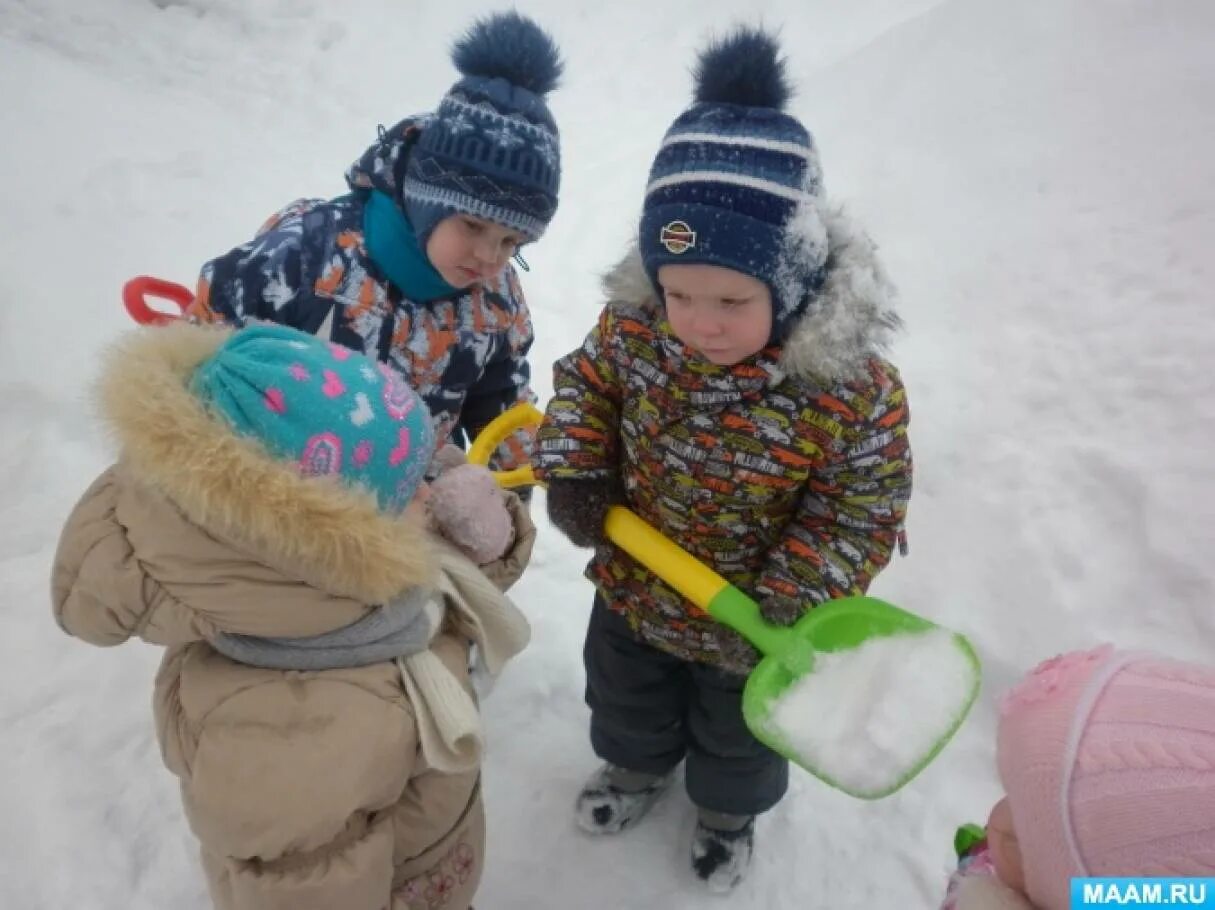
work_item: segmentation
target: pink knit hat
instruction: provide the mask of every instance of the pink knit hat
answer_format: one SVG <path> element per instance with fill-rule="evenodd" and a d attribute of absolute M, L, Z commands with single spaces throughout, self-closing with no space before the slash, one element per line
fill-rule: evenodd
<path fill-rule="evenodd" d="M 1029 898 L 1043 910 L 1067 910 L 1071 876 L 1215 876 L 1215 669 L 1144 654 L 1118 651 L 1107 645 L 1088 652 L 1072 652 L 1040 664 L 1003 700 L 998 735 L 998 767 L 1009 801 L 1022 855 Z"/>

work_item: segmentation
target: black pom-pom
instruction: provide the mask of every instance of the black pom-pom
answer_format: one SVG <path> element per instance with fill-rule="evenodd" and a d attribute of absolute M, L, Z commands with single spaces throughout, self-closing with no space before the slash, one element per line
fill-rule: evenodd
<path fill-rule="evenodd" d="M 505 79 L 509 82 L 540 95 L 548 94 L 558 83 L 564 67 L 558 49 L 551 37 L 530 19 L 513 11 L 489 16 L 475 22 L 453 46 L 452 59 L 455 66 L 463 75 Z"/>
<path fill-rule="evenodd" d="M 785 70 L 785 59 L 780 56 L 778 43 L 772 35 L 759 29 L 742 27 L 721 39 L 716 39 L 700 53 L 694 71 L 694 99 L 700 103 L 722 103 L 782 109 L 792 94 Z"/>

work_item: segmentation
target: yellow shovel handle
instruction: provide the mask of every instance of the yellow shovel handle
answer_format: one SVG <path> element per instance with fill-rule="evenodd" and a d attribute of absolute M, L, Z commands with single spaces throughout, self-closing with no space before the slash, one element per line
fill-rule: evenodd
<path fill-rule="evenodd" d="M 487 465 L 492 454 L 503 441 L 516 431 L 524 427 L 537 425 L 541 422 L 543 415 L 535 406 L 528 402 L 520 402 L 500 414 L 480 432 L 470 446 L 466 459 L 473 464 Z M 526 485 L 527 481 L 506 483 L 505 477 L 526 470 L 527 476 L 531 477 L 531 468 L 517 469 L 513 472 L 499 472 L 498 482 L 505 487 Z M 534 478 L 529 482 L 535 483 Z"/>
<path fill-rule="evenodd" d="M 640 563 L 653 572 L 706 612 L 713 601 L 722 591 L 730 586 L 726 580 L 663 535 L 652 526 L 627 508 L 612 505 L 608 511 L 604 527 L 606 536 Z"/>

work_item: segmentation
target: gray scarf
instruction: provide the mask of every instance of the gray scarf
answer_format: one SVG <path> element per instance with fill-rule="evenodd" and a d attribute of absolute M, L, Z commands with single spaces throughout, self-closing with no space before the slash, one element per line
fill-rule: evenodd
<path fill-rule="evenodd" d="M 436 601 L 440 596 L 430 589 L 416 588 L 405 592 L 351 624 L 327 633 L 301 638 L 264 637 L 221 633 L 210 642 L 215 650 L 230 659 L 246 665 L 278 670 L 322 670 L 365 666 L 419 653 L 427 649 L 440 621 L 442 608 Z"/>
<path fill-rule="evenodd" d="M 441 569 L 435 589 L 411 589 L 352 624 L 326 634 L 304 638 L 272 638 L 220 633 L 211 645 L 222 654 L 245 665 L 284 670 L 322 670 L 369 665 L 385 661 L 394 662 L 414 711 L 421 751 L 431 768 L 451 774 L 477 768 L 483 751 L 484 735 L 477 704 L 428 646 L 447 616 L 461 633 L 474 642 L 478 665 L 492 677 L 527 644 L 531 631 L 523 614 L 473 563 L 453 547 L 439 541 L 436 551 Z"/>

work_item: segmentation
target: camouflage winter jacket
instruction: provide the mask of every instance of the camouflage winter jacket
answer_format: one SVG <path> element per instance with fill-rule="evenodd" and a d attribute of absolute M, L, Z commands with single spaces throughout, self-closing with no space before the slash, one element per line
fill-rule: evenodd
<path fill-rule="evenodd" d="M 757 598 L 775 594 L 790 595 L 810 605 L 864 590 L 889 560 L 901 532 L 911 488 L 912 461 L 907 436 L 908 408 L 898 370 L 877 355 L 900 322 L 891 308 L 893 292 L 878 263 L 872 242 L 837 212 L 828 223 L 832 253 L 825 287 L 782 347 L 772 346 L 736 366 L 719 367 L 693 355 L 673 334 L 633 251 L 605 280 L 609 301 L 583 346 L 555 364 L 554 393 L 538 436 L 537 471 L 542 478 L 604 478 L 619 474 L 630 508 L 738 587 Z M 717 625 L 704 613 L 610 543 L 597 550 L 586 573 L 606 599 L 650 643 L 681 658 L 721 664 Z"/>
<path fill-rule="evenodd" d="M 423 301 L 409 299 L 367 250 L 365 228 L 370 194 L 378 190 L 399 206 L 398 189 L 412 144 L 426 123 L 424 118 L 409 118 L 387 131 L 349 169 L 346 178 L 352 193 L 332 200 L 298 199 L 270 218 L 252 240 L 203 265 L 190 317 L 202 322 L 222 320 L 242 326 L 249 317 L 293 326 L 378 358 L 401 371 L 426 402 L 436 420 L 441 442 L 449 432 L 457 443 L 471 437 L 505 409 L 520 401 L 535 401 L 526 357 L 533 339 L 530 315 L 513 267 L 508 263 L 495 281 L 446 298 Z M 501 468 L 526 459 L 526 435 L 519 436 L 496 460 Z"/>

